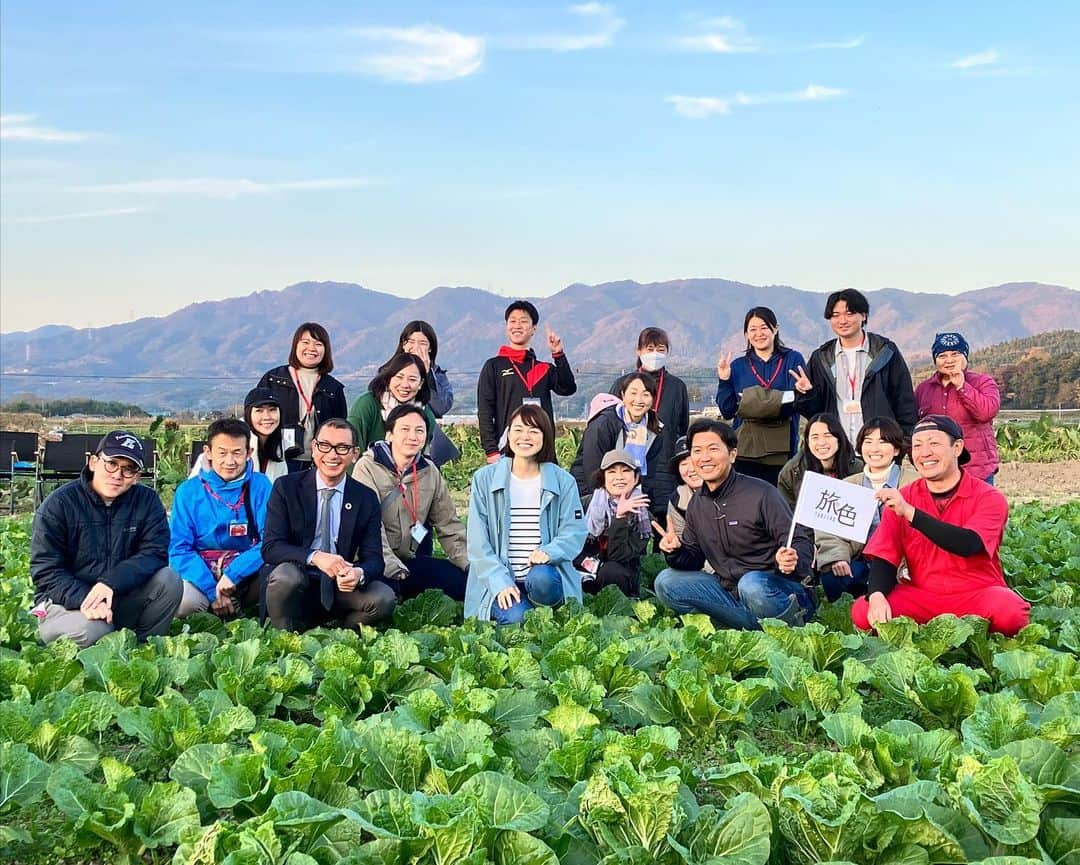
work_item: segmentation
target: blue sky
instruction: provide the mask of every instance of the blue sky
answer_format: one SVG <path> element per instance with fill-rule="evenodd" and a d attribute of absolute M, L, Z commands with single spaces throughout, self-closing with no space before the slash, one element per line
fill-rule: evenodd
<path fill-rule="evenodd" d="M 46 3 L 5 0 L 0 13 L 0 286 L 0 330 L 9 331 L 50 323 L 99 325 L 309 279 L 349 281 L 413 297 L 439 285 L 471 285 L 507 294 L 545 295 L 573 282 L 713 276 L 823 291 L 845 286 L 956 292 L 1017 279 L 1080 286 L 1078 3 L 579 3 Z"/>

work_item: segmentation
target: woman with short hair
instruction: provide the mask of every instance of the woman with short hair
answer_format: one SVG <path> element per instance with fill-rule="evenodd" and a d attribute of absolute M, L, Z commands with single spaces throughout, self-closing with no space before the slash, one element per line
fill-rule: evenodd
<path fill-rule="evenodd" d="M 919 385 L 915 392 L 918 418 L 931 414 L 943 414 L 949 416 L 959 424 L 964 434 L 964 444 L 971 456 L 971 461 L 963 467 L 965 471 L 992 485 L 1000 463 L 993 422 L 1000 409 L 1000 391 L 997 383 L 991 375 L 971 371 L 968 367 L 969 345 L 959 332 L 938 333 L 931 348 L 936 373 Z"/>
<path fill-rule="evenodd" d="M 439 345 L 436 333 L 431 324 L 422 320 L 414 320 L 409 322 L 402 328 L 394 355 L 411 354 L 420 358 L 427 370 L 426 381 L 429 393 L 428 406 L 435 417 L 440 418 L 451 411 L 454 400 L 454 392 L 446 371 L 436 363 Z M 389 361 L 380 368 L 379 372 L 386 368 Z"/>
<path fill-rule="evenodd" d="M 572 563 L 583 547 L 587 533 L 574 478 L 556 463 L 554 428 L 550 418 L 540 405 L 524 404 L 510 415 L 506 442 L 499 459 L 480 468 L 473 476 L 466 533 L 470 566 L 465 595 L 464 616 L 493 621 L 499 625 L 521 622 L 526 612 L 536 606 L 555 606 L 569 599 L 581 600 L 581 577 Z"/>
<path fill-rule="evenodd" d="M 334 367 L 330 338 L 326 328 L 315 322 L 304 322 L 294 332 L 288 363 L 268 370 L 259 381 L 258 387 L 270 389 L 280 406 L 280 420 L 285 450 L 289 451 L 294 446 L 302 449 L 303 457 L 310 461 L 311 441 L 318 426 L 329 419 L 344 417 L 348 409 L 343 384 L 330 374 Z"/>

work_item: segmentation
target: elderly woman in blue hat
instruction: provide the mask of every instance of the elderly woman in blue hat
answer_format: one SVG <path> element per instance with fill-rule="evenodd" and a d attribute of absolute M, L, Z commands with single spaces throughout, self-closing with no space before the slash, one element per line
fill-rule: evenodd
<path fill-rule="evenodd" d="M 933 414 L 948 415 L 962 427 L 964 443 L 971 455 L 971 460 L 964 470 L 991 484 L 999 467 L 999 456 L 992 422 L 1000 409 L 1000 396 L 998 384 L 990 375 L 974 372 L 968 368 L 969 346 L 965 338 L 957 331 L 936 334 L 932 349 L 936 372 L 915 390 L 918 418 Z"/>

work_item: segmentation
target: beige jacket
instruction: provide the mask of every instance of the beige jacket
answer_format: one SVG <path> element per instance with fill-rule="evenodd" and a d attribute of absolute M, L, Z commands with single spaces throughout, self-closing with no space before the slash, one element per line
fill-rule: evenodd
<path fill-rule="evenodd" d="M 375 492 L 381 503 L 383 529 L 382 538 L 385 573 L 389 578 L 407 568 L 409 560 L 413 558 L 418 545 L 410 533 L 414 522 L 410 510 L 413 499 L 413 473 L 407 470 L 404 479 L 404 494 L 399 487 L 397 474 L 375 458 L 373 450 L 368 449 L 354 468 L 352 477 Z M 457 516 L 448 486 L 438 468 L 426 458 L 421 457 L 417 467 L 416 482 L 417 520 L 434 531 L 446 556 L 454 565 L 463 570 L 468 569 L 465 526 Z"/>

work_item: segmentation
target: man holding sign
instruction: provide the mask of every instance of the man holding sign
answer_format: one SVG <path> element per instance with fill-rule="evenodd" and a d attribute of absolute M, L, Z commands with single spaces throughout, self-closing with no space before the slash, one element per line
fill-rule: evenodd
<path fill-rule="evenodd" d="M 704 612 L 724 628 L 757 629 L 761 618 L 778 618 L 791 624 L 802 624 L 814 611 L 814 592 L 801 581 L 810 578 L 813 549 L 808 533 L 796 527 L 791 538 L 784 540 L 792 526 L 792 514 L 778 490 L 765 481 L 735 472 L 732 467 L 737 454 L 737 435 L 727 423 L 703 418 L 692 423 L 686 438 L 694 468 L 704 483 L 687 505 L 681 541 L 669 519 L 667 529 L 653 525 L 662 535 L 659 547 L 665 553 L 669 567 L 658 575 L 653 586 L 658 598 L 678 614 Z M 707 560 L 716 574 L 701 571 Z"/>
<path fill-rule="evenodd" d="M 971 458 L 963 442 L 962 430 L 952 418 L 942 415 L 927 415 L 914 426 L 911 458 L 921 478 L 900 490 L 883 488 L 874 495 L 884 504 L 880 525 L 863 552 L 870 562 L 868 595 L 855 602 L 851 616 L 857 628 L 866 630 L 897 616 L 908 616 L 923 624 L 940 614 L 975 615 L 988 619 L 990 630 L 1012 636 L 1028 623 L 1030 605 L 1006 585 L 998 553 L 1009 511 L 1005 497 L 993 487 L 960 468 Z M 910 570 L 910 579 L 898 583 L 897 566 L 905 559 Z"/>

